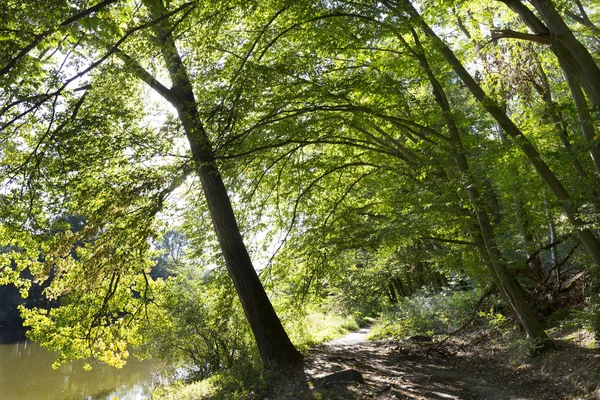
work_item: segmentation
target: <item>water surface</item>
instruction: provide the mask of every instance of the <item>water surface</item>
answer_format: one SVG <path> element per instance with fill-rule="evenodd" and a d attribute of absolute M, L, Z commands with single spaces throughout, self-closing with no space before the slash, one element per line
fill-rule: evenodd
<path fill-rule="evenodd" d="M 114 400 L 141 400 L 150 398 L 152 388 L 159 384 L 165 375 L 163 366 L 159 362 L 147 361 L 141 362 L 133 357 L 129 358 L 126 366 L 121 369 L 116 369 L 103 364 L 92 363 L 92 371 L 85 371 L 82 366 L 86 363 L 81 360 L 61 367 L 55 371 L 50 367 L 56 359 L 56 355 L 43 349 L 37 344 L 21 338 L 16 343 L 5 343 L 9 338 L 0 334 L 0 400 Z"/>

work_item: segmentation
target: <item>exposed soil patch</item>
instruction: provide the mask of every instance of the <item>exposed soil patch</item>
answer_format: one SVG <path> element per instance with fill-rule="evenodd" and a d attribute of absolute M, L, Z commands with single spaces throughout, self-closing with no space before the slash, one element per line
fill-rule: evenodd
<path fill-rule="evenodd" d="M 487 333 L 447 341 L 441 344 L 408 340 L 404 341 L 366 341 L 367 328 L 325 344 L 310 351 L 302 368 L 292 372 L 280 380 L 267 396 L 268 400 L 297 399 L 486 399 L 492 400 L 501 399 L 556 399 L 597 398 L 600 381 L 600 353 L 598 348 L 582 348 L 572 341 L 557 340 L 558 349 L 521 363 L 514 361 L 514 355 L 496 345 L 497 339 Z M 353 381 L 325 383 L 319 378 L 348 369 L 359 371 L 364 379 L 364 384 Z"/>

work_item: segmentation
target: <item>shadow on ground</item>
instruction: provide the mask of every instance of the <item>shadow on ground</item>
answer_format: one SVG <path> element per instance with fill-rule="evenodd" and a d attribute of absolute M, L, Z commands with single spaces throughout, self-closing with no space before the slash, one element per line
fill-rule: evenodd
<path fill-rule="evenodd" d="M 303 366 L 287 375 L 267 396 L 267 400 L 297 399 L 301 400 L 324 399 L 482 399 L 496 400 L 545 399 L 551 400 L 563 398 L 545 378 L 526 378 L 514 375 L 514 371 L 503 370 L 501 366 L 495 366 L 493 371 L 478 373 L 477 368 L 468 368 L 467 360 L 453 354 L 437 353 L 430 355 L 423 351 L 410 351 L 396 342 L 368 342 L 364 339 L 366 329 L 350 336 L 330 342 L 310 351 Z M 362 374 L 365 384 L 354 382 L 344 382 L 321 384 L 319 378 L 345 369 L 354 369 Z"/>

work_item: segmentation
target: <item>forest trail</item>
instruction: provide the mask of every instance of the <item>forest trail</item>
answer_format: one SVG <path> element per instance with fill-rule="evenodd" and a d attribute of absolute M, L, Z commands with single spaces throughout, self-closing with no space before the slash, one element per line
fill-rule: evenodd
<path fill-rule="evenodd" d="M 298 399 L 304 400 L 323 399 L 474 399 L 503 400 L 557 399 L 563 398 L 553 387 L 551 383 L 541 379 L 529 379 L 492 363 L 484 365 L 478 362 L 473 363 L 451 351 L 448 346 L 387 341 L 366 341 L 368 327 L 326 343 L 309 351 L 303 367 L 281 381 L 268 396 L 267 400 Z M 322 377 L 350 369 L 360 372 L 366 383 L 350 382 L 323 383 Z"/>

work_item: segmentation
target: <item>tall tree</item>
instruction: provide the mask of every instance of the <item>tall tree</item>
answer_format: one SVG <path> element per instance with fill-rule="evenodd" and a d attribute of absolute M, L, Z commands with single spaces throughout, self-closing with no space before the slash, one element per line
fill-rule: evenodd
<path fill-rule="evenodd" d="M 191 149 L 196 173 L 200 179 L 214 226 L 229 273 L 232 279 L 255 338 L 262 360 L 267 364 L 273 362 L 284 364 L 292 364 L 301 360 L 302 356 L 293 346 L 273 308 L 253 266 L 239 230 L 230 200 L 217 166 L 211 142 L 203 127 L 197 108 L 194 92 L 185 66 L 176 47 L 171 25 L 163 20 L 168 13 L 161 0 L 144 0 L 152 18 L 160 21 L 155 28 L 162 55 L 173 86 L 167 89 L 142 71 L 140 66 L 135 66 L 138 75 L 175 107 Z"/>
<path fill-rule="evenodd" d="M 10 72 L 24 60 L 28 60 L 39 52 L 40 43 L 46 40 L 51 47 L 52 40 L 61 34 L 76 38 L 51 50 L 57 52 L 67 52 L 62 65 L 66 65 L 70 56 L 75 60 L 70 67 L 75 70 L 71 77 L 63 79 L 64 73 L 59 70 L 50 81 L 57 89 L 50 93 L 26 97 L 16 92 L 16 101 L 3 104 L 4 132 L 12 128 L 17 135 L 23 132 L 23 119 L 28 118 L 36 125 L 36 109 L 48 108 L 52 114 L 48 119 L 46 132 L 32 135 L 33 149 L 30 155 L 7 160 L 9 173 L 24 172 L 31 188 L 39 188 L 39 192 L 27 191 L 32 204 L 43 204 L 45 192 L 54 189 L 38 185 L 40 174 L 60 174 L 65 169 L 42 169 L 47 158 L 60 165 L 61 161 L 60 147 L 65 144 L 64 132 L 72 132 L 85 108 L 87 118 L 100 118 L 87 103 L 92 96 L 86 94 L 97 91 L 90 76 L 98 69 L 103 68 L 126 71 L 148 85 L 175 108 L 179 122 L 188 141 L 195 174 L 199 177 L 225 262 L 255 337 L 259 352 L 265 363 L 291 364 L 301 360 L 302 356 L 292 344 L 274 310 L 254 268 L 240 232 L 231 203 L 216 161 L 212 142 L 204 127 L 189 70 L 176 46 L 177 28 L 183 26 L 193 26 L 195 22 L 185 21 L 194 17 L 195 2 L 175 4 L 168 10 L 160 0 L 143 2 L 144 8 L 132 8 L 130 4 L 114 4 L 110 1 L 105 1 L 78 12 L 71 18 L 52 27 L 53 20 L 43 21 L 50 27 L 38 35 L 7 63 L 2 72 Z M 190 171 L 189 166 L 176 167 L 188 172 L 171 176 L 171 184 L 166 174 L 155 178 L 154 185 L 141 173 L 139 191 L 106 201 L 121 204 L 121 208 L 130 209 L 139 201 L 135 197 L 147 194 L 146 189 L 159 190 L 152 212 L 148 214 L 147 228 L 162 207 L 166 196 L 183 182 Z M 171 87 L 165 86 L 142 65 L 147 60 L 139 55 L 148 50 L 162 54 L 165 70 L 171 82 Z M 99 315 L 103 315 L 116 294 L 124 295 L 120 269 L 115 266 L 109 268 L 111 278 Z M 121 213 L 100 213 L 89 219 L 88 229 L 109 237 L 105 224 L 120 223 L 109 218 L 123 218 Z M 74 201 L 68 204 L 58 191 L 52 191 L 55 202 L 68 207 L 85 207 L 85 202 L 94 202 L 89 197 L 83 198 L 71 193 L 66 196 Z M 68 103 L 60 96 L 71 95 L 69 84 L 77 80 L 88 80 L 85 94 Z M 120 144 L 120 151 L 136 153 L 136 143 L 127 144 L 128 137 L 118 137 L 123 133 L 116 129 L 111 134 Z M 227 19 L 236 7 L 232 5 L 223 10 L 218 9 L 207 18 Z M 96 141 L 85 139 L 76 143 L 75 148 L 89 148 L 93 154 Z M 105 92 L 109 103 L 123 91 Z M 104 283 L 106 271 L 102 268 L 96 271 L 99 281 Z M 120 164 L 118 174 L 128 174 L 127 164 Z M 91 320 L 92 324 L 104 324 L 99 317 Z M 16 155 L 22 150 L 16 146 L 11 149 Z M 117 80 L 126 76 L 120 73 L 112 76 Z M 123 117 L 111 110 L 116 121 Z M 45 265 L 57 260 L 48 256 Z M 158 170 L 160 166 L 150 166 L 146 170 Z M 151 230 L 143 231 L 139 235 L 151 235 Z M 141 38 L 145 35 L 150 40 L 144 44 Z M 34 218 L 36 210 L 30 210 L 29 216 Z M 44 61 L 50 65 L 55 59 L 49 58 Z M 127 80 L 121 80 L 124 87 L 131 83 Z M 128 170 L 135 171 L 135 165 L 130 165 Z M 29 73 L 25 64 L 22 73 Z M 10 229 L 20 229 L 17 223 Z M 35 102 L 30 108 L 26 102 Z M 135 55 L 127 53 L 133 48 Z M 165 137 L 165 142 L 175 137 Z M 146 34 L 150 30 L 154 31 L 153 35 Z M 94 133 L 84 129 L 85 134 Z M 43 120 L 37 117 L 38 125 Z M 113 193 L 106 196 L 120 196 Z"/>

